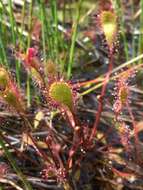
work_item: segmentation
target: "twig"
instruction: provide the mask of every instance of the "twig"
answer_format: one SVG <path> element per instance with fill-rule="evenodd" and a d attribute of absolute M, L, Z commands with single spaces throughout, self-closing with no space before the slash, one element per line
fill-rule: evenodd
<path fill-rule="evenodd" d="M 23 188 L 19 187 L 17 184 L 10 180 L 4 178 L 0 178 L 0 183 L 4 183 L 9 184 L 13 187 L 18 190 L 23 190 Z"/>

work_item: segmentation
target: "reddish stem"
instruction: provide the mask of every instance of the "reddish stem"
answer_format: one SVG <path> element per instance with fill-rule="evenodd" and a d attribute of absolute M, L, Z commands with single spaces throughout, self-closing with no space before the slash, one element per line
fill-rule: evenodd
<path fill-rule="evenodd" d="M 103 100 L 105 95 L 108 82 L 112 71 L 113 63 L 113 53 L 111 48 L 110 51 L 110 61 L 107 74 L 106 73 L 105 79 L 103 83 L 103 84 L 100 97 L 98 106 L 97 115 L 95 115 L 95 119 L 96 118 L 93 126 L 89 140 L 89 143 L 91 143 L 96 134 L 98 124 L 99 124 L 100 119 L 103 108 Z"/>
<path fill-rule="evenodd" d="M 134 131 L 135 143 L 135 149 L 138 163 L 139 161 L 140 163 L 140 155 L 138 147 L 139 143 L 138 134 L 138 128 L 137 130 L 135 119 L 131 109 L 129 105 L 129 103 L 127 100 L 126 104 L 130 117 L 131 118 Z"/>
<path fill-rule="evenodd" d="M 103 81 L 101 77 L 99 77 L 88 81 L 82 82 L 80 82 L 73 84 L 74 89 L 75 88 L 79 87 L 79 88 L 83 86 L 94 84 L 100 82 L 102 82 Z"/>

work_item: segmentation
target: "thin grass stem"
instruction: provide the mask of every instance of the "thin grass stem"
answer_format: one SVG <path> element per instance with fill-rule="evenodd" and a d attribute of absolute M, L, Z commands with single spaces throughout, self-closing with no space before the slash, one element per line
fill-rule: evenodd
<path fill-rule="evenodd" d="M 76 39 L 77 35 L 78 25 L 80 17 L 80 12 L 83 0 L 79 0 L 77 5 L 76 16 L 75 22 L 73 23 L 72 32 L 71 47 L 70 46 L 69 60 L 67 72 L 67 77 L 70 78 L 71 76 L 73 63 L 74 59 L 75 47 Z"/>

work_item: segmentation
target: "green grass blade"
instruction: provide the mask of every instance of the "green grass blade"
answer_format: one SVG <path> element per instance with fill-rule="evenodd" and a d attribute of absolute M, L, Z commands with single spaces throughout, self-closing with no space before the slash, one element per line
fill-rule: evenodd
<path fill-rule="evenodd" d="M 31 0 L 29 14 L 28 26 L 28 30 L 27 45 L 27 50 L 31 45 L 31 36 L 32 22 L 33 8 L 33 4 L 34 6 L 33 0 Z M 26 91 L 27 95 L 27 106 L 30 107 L 31 101 L 31 96 L 30 81 L 30 76 L 28 76 L 27 79 L 27 87 Z"/>
<path fill-rule="evenodd" d="M 128 48 L 128 44 L 125 31 L 124 15 L 123 11 L 122 2 L 121 0 L 116 0 L 116 8 L 117 14 L 119 18 L 120 24 L 121 36 L 123 40 L 124 48 L 125 55 L 126 61 L 129 60 Z"/>
<path fill-rule="evenodd" d="M 43 53 L 44 63 L 45 63 L 47 59 L 46 46 L 46 36 L 48 36 L 46 32 L 46 19 L 45 6 L 44 2 L 41 0 L 40 3 L 40 11 L 41 15 L 42 27 L 42 39 Z"/>
<path fill-rule="evenodd" d="M 143 0 L 141 0 L 140 3 L 141 14 L 140 15 L 140 30 L 139 28 L 140 32 L 140 33 L 138 45 L 138 52 L 139 54 L 143 52 Z"/>
<path fill-rule="evenodd" d="M 5 48 L 5 47 L 4 41 L 1 36 L 0 40 L 0 50 L 1 54 L 0 52 L 0 58 L 1 64 L 6 65 L 8 68 L 8 62 Z M 1 25 L 0 28 L 0 37 L 1 35 L 2 37 Z"/>
<path fill-rule="evenodd" d="M 69 59 L 67 74 L 67 77 L 70 78 L 71 76 L 73 63 L 75 50 L 75 45 L 77 34 L 78 25 L 80 17 L 80 13 L 81 7 L 83 0 L 79 0 L 78 4 L 77 2 L 76 18 L 72 28 L 73 34 L 72 32 L 72 37 L 70 50 Z"/>
<path fill-rule="evenodd" d="M 53 25 L 54 27 L 53 28 L 54 32 L 53 30 L 53 36 L 52 34 L 53 38 L 53 44 L 54 48 L 53 46 L 54 55 L 54 59 L 55 63 L 58 63 L 58 53 L 59 55 L 58 50 L 58 44 L 59 40 L 58 37 L 59 39 L 58 30 L 58 22 L 57 7 L 57 2 L 56 0 L 52 0 L 50 1 L 51 7 L 51 11 L 52 15 Z"/>
<path fill-rule="evenodd" d="M 20 26 L 20 30 L 22 31 L 20 32 L 20 37 L 19 37 L 20 39 L 19 39 L 19 43 L 21 44 L 19 46 L 20 47 L 20 51 L 23 50 L 23 49 L 26 46 L 23 44 L 23 33 L 25 28 L 24 19 L 25 18 L 25 13 L 26 13 L 26 0 L 24 0 L 24 2 L 23 2 L 23 7 L 22 7 L 21 17 L 23 18 L 21 19 L 21 26 Z M 24 46 L 24 47 L 23 47 Z"/>

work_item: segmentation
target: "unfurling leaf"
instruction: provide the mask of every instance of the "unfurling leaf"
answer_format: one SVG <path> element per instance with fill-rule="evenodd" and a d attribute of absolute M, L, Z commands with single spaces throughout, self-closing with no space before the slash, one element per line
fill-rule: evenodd
<path fill-rule="evenodd" d="M 36 84 L 40 87 L 42 87 L 44 85 L 42 76 L 41 75 L 34 67 L 31 67 L 30 71 L 29 72 L 32 78 L 35 83 Z"/>
<path fill-rule="evenodd" d="M 5 90 L 6 86 L 7 86 L 9 81 L 9 77 L 8 73 L 5 69 L 1 67 L 0 70 L 0 90 Z"/>
<path fill-rule="evenodd" d="M 16 89 L 11 88 L 7 88 L 1 95 L 4 100 L 11 106 L 17 110 L 19 112 L 24 112 L 24 104 L 21 103 L 23 102 L 20 96 L 19 95 L 19 94 Z"/>
<path fill-rule="evenodd" d="M 24 106 L 23 101 L 21 97 L 20 93 L 17 87 L 12 80 L 10 75 L 6 70 L 5 68 L 1 67 L 0 68 L 0 97 L 11 106 L 17 110 L 19 112 L 23 112 L 24 110 Z"/>
<path fill-rule="evenodd" d="M 53 78 L 57 76 L 57 68 L 56 64 L 51 61 L 53 60 L 48 60 L 48 61 L 45 68 L 46 75 L 51 78 Z"/>

